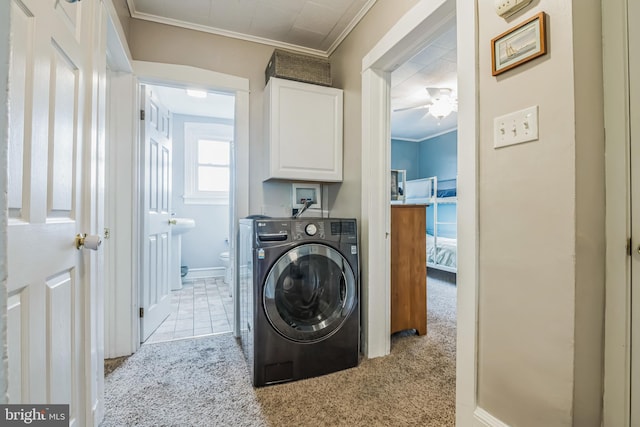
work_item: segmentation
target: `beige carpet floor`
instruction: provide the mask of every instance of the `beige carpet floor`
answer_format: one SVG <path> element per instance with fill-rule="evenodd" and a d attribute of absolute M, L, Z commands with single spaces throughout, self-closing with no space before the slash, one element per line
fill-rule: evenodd
<path fill-rule="evenodd" d="M 428 332 L 426 336 L 416 336 L 408 331 L 392 336 L 391 354 L 385 357 L 361 361 L 358 367 L 316 378 L 256 389 L 251 386 L 248 371 L 237 342 L 231 335 L 223 335 L 146 345 L 105 378 L 105 419 L 102 426 L 390 426 L 454 426 L 455 419 L 455 286 L 437 278 L 428 277 Z"/>

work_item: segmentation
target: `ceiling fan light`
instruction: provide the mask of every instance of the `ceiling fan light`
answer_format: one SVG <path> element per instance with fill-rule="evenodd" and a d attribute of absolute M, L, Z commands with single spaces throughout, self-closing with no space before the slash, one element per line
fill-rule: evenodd
<path fill-rule="evenodd" d="M 449 95 L 445 95 L 435 99 L 429 108 L 429 114 L 430 114 L 438 119 L 441 119 L 448 116 L 450 114 L 455 110 L 457 110 L 457 104 Z"/>

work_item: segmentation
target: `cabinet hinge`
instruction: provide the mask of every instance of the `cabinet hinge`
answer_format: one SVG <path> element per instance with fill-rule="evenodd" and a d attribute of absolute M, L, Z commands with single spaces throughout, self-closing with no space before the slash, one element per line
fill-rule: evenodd
<path fill-rule="evenodd" d="M 140 110 L 140 120 L 145 120 L 145 110 Z"/>
<path fill-rule="evenodd" d="M 627 255 L 630 256 L 632 255 L 632 249 L 631 242 L 631 238 L 628 238 L 627 241 Z"/>
<path fill-rule="evenodd" d="M 142 318 L 144 317 L 144 309 L 145 308 L 141 307 L 139 309 L 139 317 Z"/>

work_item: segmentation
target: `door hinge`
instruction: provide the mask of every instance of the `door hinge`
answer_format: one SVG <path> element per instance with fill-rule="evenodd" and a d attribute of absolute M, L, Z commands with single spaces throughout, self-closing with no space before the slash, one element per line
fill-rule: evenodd
<path fill-rule="evenodd" d="M 145 308 L 141 307 L 139 309 L 139 317 L 142 318 L 144 317 L 144 309 Z"/>
<path fill-rule="evenodd" d="M 627 241 L 627 254 L 628 256 L 632 256 L 632 249 L 631 242 L 631 238 L 628 238 Z"/>
<path fill-rule="evenodd" d="M 145 120 L 145 110 L 140 110 L 140 120 Z"/>

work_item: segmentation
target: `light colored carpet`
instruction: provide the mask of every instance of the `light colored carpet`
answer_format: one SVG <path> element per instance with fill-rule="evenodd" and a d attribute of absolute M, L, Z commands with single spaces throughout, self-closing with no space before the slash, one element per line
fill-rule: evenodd
<path fill-rule="evenodd" d="M 405 332 L 392 336 L 391 354 L 385 357 L 362 361 L 358 367 L 316 378 L 256 389 L 251 386 L 247 367 L 236 340 L 230 334 L 146 345 L 105 378 L 105 419 L 102 426 L 396 426 L 454 426 L 455 420 L 455 286 L 436 278 L 428 278 L 428 334 L 421 337 Z"/>

